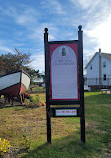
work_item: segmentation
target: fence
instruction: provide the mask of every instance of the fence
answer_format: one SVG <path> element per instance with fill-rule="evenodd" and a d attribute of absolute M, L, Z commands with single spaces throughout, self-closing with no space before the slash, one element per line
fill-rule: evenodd
<path fill-rule="evenodd" d="M 88 85 L 89 86 L 111 86 L 111 78 L 85 78 L 84 80 L 84 84 Z"/>

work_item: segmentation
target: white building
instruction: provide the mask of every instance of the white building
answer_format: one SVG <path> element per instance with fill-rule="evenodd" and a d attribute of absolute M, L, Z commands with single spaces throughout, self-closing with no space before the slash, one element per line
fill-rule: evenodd
<path fill-rule="evenodd" d="M 111 54 L 106 53 L 102 53 L 100 48 L 98 53 L 97 51 L 95 54 L 96 55 L 94 55 L 86 66 L 87 76 L 86 74 L 87 82 L 88 86 L 111 86 Z"/>

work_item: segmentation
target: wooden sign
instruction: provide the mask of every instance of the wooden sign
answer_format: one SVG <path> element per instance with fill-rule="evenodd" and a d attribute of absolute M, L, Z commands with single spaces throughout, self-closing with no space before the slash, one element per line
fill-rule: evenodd
<path fill-rule="evenodd" d="M 84 144 L 85 142 L 85 126 L 84 105 L 84 89 L 83 68 L 83 48 L 82 33 L 82 29 L 81 31 L 82 26 L 79 26 L 78 36 L 78 40 L 64 41 L 48 41 L 48 30 L 49 29 L 45 28 L 44 38 L 45 52 L 45 68 L 46 88 L 46 102 L 47 132 L 47 142 L 51 144 L 51 117 L 80 117 L 80 122 L 81 140 Z M 76 105 L 80 105 L 78 108 L 74 107 L 60 107 L 60 105 Z M 51 107 L 51 105 L 59 105 L 59 107 L 57 108 Z"/>

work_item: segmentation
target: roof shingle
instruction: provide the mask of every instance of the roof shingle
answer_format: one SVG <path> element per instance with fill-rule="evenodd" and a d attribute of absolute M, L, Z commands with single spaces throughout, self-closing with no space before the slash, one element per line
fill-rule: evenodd
<path fill-rule="evenodd" d="M 101 55 L 111 61 L 111 54 L 105 53 L 101 53 Z"/>

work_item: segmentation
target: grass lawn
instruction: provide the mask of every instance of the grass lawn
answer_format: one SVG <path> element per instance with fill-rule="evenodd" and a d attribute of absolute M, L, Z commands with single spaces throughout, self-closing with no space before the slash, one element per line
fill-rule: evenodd
<path fill-rule="evenodd" d="M 24 158 L 97 158 L 95 157 L 104 158 L 111 158 L 111 95 L 100 94 L 102 92 L 85 92 L 85 106 L 86 128 L 86 143 L 84 146 L 80 141 L 80 118 L 51 118 L 52 124 L 52 144 L 47 144 L 46 139 L 46 112 L 45 107 L 35 108 L 27 108 L 18 106 L 10 107 L 8 106 L 0 108 L 0 137 L 10 140 L 11 148 L 9 154 L 11 158 L 19 157 Z M 24 146 L 24 141 L 23 136 L 24 134 L 31 138 L 31 143 L 30 150 L 27 151 L 23 150 Z M 45 94 L 39 93 L 40 97 L 45 101 Z M 5 158 L 8 155 L 4 155 Z"/>

